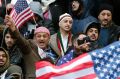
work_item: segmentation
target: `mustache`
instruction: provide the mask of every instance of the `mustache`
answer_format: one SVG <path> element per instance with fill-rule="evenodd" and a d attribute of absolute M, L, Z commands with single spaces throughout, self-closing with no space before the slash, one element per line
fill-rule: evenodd
<path fill-rule="evenodd" d="M 7 44 L 12 44 L 12 42 L 10 41 L 8 41 Z"/>
<path fill-rule="evenodd" d="M 108 19 L 104 19 L 103 21 L 108 21 Z"/>
<path fill-rule="evenodd" d="M 0 61 L 0 62 L 4 62 L 1 58 Z"/>

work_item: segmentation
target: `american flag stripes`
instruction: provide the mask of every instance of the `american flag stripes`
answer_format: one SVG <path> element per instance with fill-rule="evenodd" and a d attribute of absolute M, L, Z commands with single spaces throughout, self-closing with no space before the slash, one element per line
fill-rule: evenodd
<path fill-rule="evenodd" d="M 10 15 L 13 19 L 17 28 L 20 28 L 22 25 L 23 24 L 32 17 L 33 17 L 33 13 L 29 6 L 28 5 L 27 1 L 25 0 L 17 0 L 16 4 L 15 4 L 13 9 Z"/>
<path fill-rule="evenodd" d="M 120 79 L 120 42 L 116 42 L 104 48 L 93 51 L 82 55 L 72 60 L 71 61 L 60 66 L 56 66 L 51 64 L 50 63 L 45 61 L 37 62 L 36 65 L 36 79 Z"/>

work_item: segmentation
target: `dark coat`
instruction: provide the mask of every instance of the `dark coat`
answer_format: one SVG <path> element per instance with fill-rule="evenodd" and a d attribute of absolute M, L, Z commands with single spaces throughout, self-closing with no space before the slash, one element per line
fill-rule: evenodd
<path fill-rule="evenodd" d="M 21 51 L 17 45 L 15 44 L 9 49 L 8 50 L 5 42 L 5 35 L 8 33 L 11 33 L 7 31 L 10 31 L 7 29 L 6 28 L 3 32 L 3 37 L 1 46 L 8 51 L 8 52 L 10 59 L 10 64 L 13 64 L 21 66 L 22 64 L 22 56 Z M 10 35 L 11 35 L 12 34 L 10 34 Z M 14 39 L 14 38 L 13 37 L 13 39 Z"/>
<path fill-rule="evenodd" d="M 36 71 L 35 67 L 35 63 L 41 60 L 42 60 L 38 53 L 38 48 L 34 40 L 28 39 L 30 40 L 27 40 L 22 36 L 18 30 L 14 30 L 16 31 L 12 32 L 12 34 L 17 40 L 17 44 L 19 48 L 20 48 L 22 52 L 25 65 L 24 67 L 25 71 L 25 79 L 35 79 L 36 78 L 35 71 Z M 50 62 L 52 62 L 52 60 L 48 58 L 44 59 L 42 59 Z"/>

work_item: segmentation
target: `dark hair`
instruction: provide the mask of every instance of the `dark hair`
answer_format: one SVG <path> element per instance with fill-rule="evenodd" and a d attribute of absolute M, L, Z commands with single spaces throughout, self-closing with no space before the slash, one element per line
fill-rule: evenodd
<path fill-rule="evenodd" d="M 71 6 L 73 1 L 78 1 L 79 2 L 79 6 L 78 10 L 74 11 L 72 11 L 72 8 L 71 11 L 73 17 L 74 15 L 74 18 L 80 19 L 80 17 L 82 13 L 79 12 L 83 9 L 83 6 L 84 8 L 83 1 L 81 0 L 71 0 L 70 4 L 70 8 L 71 8 L 73 7 Z"/>
<path fill-rule="evenodd" d="M 15 39 L 15 37 L 13 36 L 11 31 L 9 30 L 11 29 L 5 28 L 3 32 L 3 38 L 2 36 L 3 39 L 1 45 L 3 48 L 7 50 L 7 46 L 5 42 L 5 38 L 6 34 L 10 34 L 11 36 L 11 38 Z"/>
<path fill-rule="evenodd" d="M 83 6 L 83 1 L 81 0 L 71 0 L 71 2 L 76 1 L 78 1 L 80 4 L 81 5 Z"/>
<path fill-rule="evenodd" d="M 113 16 L 113 6 L 109 4 L 105 3 L 103 4 L 101 4 L 98 10 L 98 13 L 97 14 L 99 15 L 101 11 L 105 10 L 109 10 L 112 14 Z"/>
<path fill-rule="evenodd" d="M 100 23 L 98 23 L 94 22 L 90 24 L 86 30 L 85 33 L 87 33 L 87 31 L 91 28 L 96 28 L 98 31 L 98 35 L 100 33 L 100 29 L 101 29 Z"/>
<path fill-rule="evenodd" d="M 7 28 L 6 28 L 4 32 L 4 38 L 6 34 L 10 34 L 13 39 L 14 39 L 14 35 L 13 37 L 11 30 Z"/>

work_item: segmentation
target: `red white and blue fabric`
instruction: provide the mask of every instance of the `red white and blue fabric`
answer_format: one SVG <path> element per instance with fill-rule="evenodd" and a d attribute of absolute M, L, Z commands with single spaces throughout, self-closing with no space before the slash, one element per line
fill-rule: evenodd
<path fill-rule="evenodd" d="M 87 53 L 84 54 L 79 56 L 80 57 L 75 58 L 69 62 L 59 66 L 52 65 L 52 64 L 46 61 L 37 62 L 36 65 L 36 79 L 120 79 L 120 42 L 114 42 L 116 43 L 111 44 L 108 46 L 101 49 L 98 49 L 91 52 Z"/>
<path fill-rule="evenodd" d="M 10 15 L 13 19 L 17 28 L 19 28 L 27 21 L 31 18 L 33 17 L 33 13 L 28 4 L 26 0 L 17 0 L 17 2 L 16 2 L 12 11 L 10 14 Z"/>
<path fill-rule="evenodd" d="M 74 58 L 74 52 L 75 54 L 74 50 L 70 50 L 70 52 L 61 58 L 57 61 L 56 65 L 59 66 L 70 61 Z"/>

